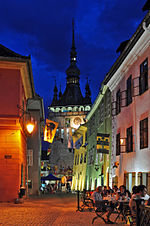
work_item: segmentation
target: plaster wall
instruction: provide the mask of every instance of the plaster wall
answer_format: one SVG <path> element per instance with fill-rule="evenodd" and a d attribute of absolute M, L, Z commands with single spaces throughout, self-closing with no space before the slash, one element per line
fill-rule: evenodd
<path fill-rule="evenodd" d="M 25 162 L 26 156 L 26 143 L 25 138 L 18 127 L 13 127 L 13 128 L 10 126 L 6 128 L 0 124 L 0 182 L 1 180 L 0 187 L 0 201 L 14 201 L 17 197 L 18 199 L 18 193 L 21 183 L 21 164 L 23 165 L 22 186 L 25 186 L 25 172 L 26 160 Z M 10 121 L 9 119 L 9 123 L 10 125 Z"/>
<path fill-rule="evenodd" d="M 150 89 L 149 89 L 141 95 L 132 98 L 132 103 L 128 106 L 121 108 L 121 113 L 114 117 L 114 123 L 113 121 L 114 126 L 113 131 L 114 139 L 116 136 L 116 134 L 120 132 L 120 137 L 124 139 L 127 135 L 125 130 L 131 126 L 133 127 L 133 152 L 131 153 L 123 153 L 115 157 L 115 161 L 119 161 L 119 166 L 114 173 L 118 175 L 119 181 L 118 179 L 119 185 L 124 184 L 124 172 L 150 172 L 150 166 L 149 162 L 150 158 L 150 147 L 140 150 L 140 131 L 139 125 L 140 121 L 148 117 L 148 128 L 150 128 Z M 113 98 L 115 99 L 116 92 L 120 89 L 121 91 L 126 90 L 126 81 L 131 74 L 133 78 L 139 77 L 140 73 L 140 64 L 148 57 L 148 74 L 150 74 L 150 47 L 148 47 L 143 54 L 138 56 L 136 61 L 132 65 L 128 65 L 128 69 L 124 75 L 124 76 L 113 92 Z M 125 147 L 121 146 L 121 152 L 125 152 Z M 114 148 L 113 153 L 116 154 L 116 147 L 114 143 Z M 148 85 L 150 88 L 150 77 L 148 77 Z M 150 133 L 148 133 L 148 139 L 150 142 Z"/>
<path fill-rule="evenodd" d="M 21 78 L 20 71 L 15 69 L 4 69 L 0 68 L 0 115 L 12 115 L 10 116 L 17 115 L 18 113 L 17 103 L 20 107 L 22 104 L 22 100 L 24 96 L 24 90 L 23 90 Z"/>

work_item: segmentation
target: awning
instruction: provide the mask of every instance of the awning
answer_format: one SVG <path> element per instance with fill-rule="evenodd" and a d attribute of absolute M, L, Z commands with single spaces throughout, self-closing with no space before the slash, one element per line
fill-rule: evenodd
<path fill-rule="evenodd" d="M 48 180 L 61 180 L 61 179 L 56 177 L 52 174 L 50 173 L 49 175 L 45 177 L 41 177 L 42 182 L 43 181 Z"/>

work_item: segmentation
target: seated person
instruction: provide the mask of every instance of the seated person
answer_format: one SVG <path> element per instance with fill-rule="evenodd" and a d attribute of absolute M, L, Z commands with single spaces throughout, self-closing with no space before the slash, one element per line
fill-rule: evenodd
<path fill-rule="evenodd" d="M 138 185 L 140 186 L 141 194 L 141 199 L 145 200 L 144 201 L 143 205 L 144 203 L 146 206 L 150 197 L 147 193 L 147 189 L 145 185 Z"/>
<path fill-rule="evenodd" d="M 147 189 L 145 185 L 140 185 L 135 187 L 133 187 L 133 194 L 130 200 L 129 205 L 129 206 L 131 210 L 132 215 L 135 216 L 136 216 L 136 199 L 141 199 L 144 201 L 140 203 L 143 204 L 147 204 L 148 200 L 148 194 L 146 197 L 147 191 Z"/>
<path fill-rule="evenodd" d="M 128 201 L 131 199 L 131 194 L 129 190 L 126 190 L 126 195 L 125 200 Z"/>
<path fill-rule="evenodd" d="M 117 191 L 116 198 L 117 201 L 125 200 L 126 196 L 126 187 L 123 185 L 121 185 L 118 192 Z"/>
<path fill-rule="evenodd" d="M 102 187 L 100 186 L 98 186 L 95 191 L 94 191 L 92 195 L 92 200 L 93 198 L 94 203 L 98 201 L 102 201 L 103 200 L 102 195 Z"/>
<path fill-rule="evenodd" d="M 102 196 L 105 197 L 107 196 L 107 186 L 105 186 L 103 187 Z"/>

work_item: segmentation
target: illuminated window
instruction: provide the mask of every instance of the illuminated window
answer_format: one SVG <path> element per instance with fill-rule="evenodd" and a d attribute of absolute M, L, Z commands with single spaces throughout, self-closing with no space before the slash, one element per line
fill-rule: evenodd
<path fill-rule="evenodd" d="M 67 141 L 69 138 L 69 128 L 67 128 Z"/>
<path fill-rule="evenodd" d="M 140 149 L 147 148 L 148 146 L 148 118 L 144 118 L 146 119 L 140 121 Z"/>
<path fill-rule="evenodd" d="M 131 102 L 132 104 L 132 76 L 131 74 L 129 78 L 128 77 L 126 84 L 127 82 L 127 107 Z"/>
<path fill-rule="evenodd" d="M 80 106 L 79 109 L 79 111 L 84 111 L 84 107 L 82 106 Z"/>
<path fill-rule="evenodd" d="M 66 127 L 70 127 L 70 118 L 65 118 L 65 125 Z"/>
<path fill-rule="evenodd" d="M 64 136 L 64 129 L 61 129 L 61 137 L 63 140 Z"/>
<path fill-rule="evenodd" d="M 119 89 L 116 94 L 116 114 L 119 114 L 121 111 L 121 94 L 120 89 Z"/>
<path fill-rule="evenodd" d="M 79 163 L 79 155 L 78 153 L 77 162 L 77 166 Z"/>
<path fill-rule="evenodd" d="M 128 128 L 127 129 L 127 133 L 126 146 L 126 152 L 132 152 L 133 150 L 133 139 L 132 130 L 132 126 Z"/>
<path fill-rule="evenodd" d="M 140 66 L 140 76 L 139 80 L 140 88 L 139 86 L 140 90 L 140 95 L 144 93 L 148 88 L 148 59 L 146 59 Z"/>
<path fill-rule="evenodd" d="M 82 155 L 81 153 L 80 164 L 82 164 L 83 158 L 83 153 Z"/>
<path fill-rule="evenodd" d="M 75 165 L 77 165 L 77 154 L 75 157 Z"/>
<path fill-rule="evenodd" d="M 116 155 L 120 155 L 120 134 L 119 132 L 116 136 Z"/>
<path fill-rule="evenodd" d="M 84 159 L 84 163 L 86 163 L 87 155 L 85 152 Z"/>

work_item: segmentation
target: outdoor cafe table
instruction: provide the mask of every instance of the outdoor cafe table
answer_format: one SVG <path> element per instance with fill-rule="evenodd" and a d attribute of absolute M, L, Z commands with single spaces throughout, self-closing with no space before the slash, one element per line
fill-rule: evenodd
<path fill-rule="evenodd" d="M 92 223 L 92 225 L 97 218 L 101 218 L 105 223 L 112 222 L 112 223 L 116 223 L 117 219 L 118 220 L 120 216 L 123 221 L 124 219 L 126 223 L 127 221 L 127 215 L 129 211 L 129 201 L 122 200 L 118 201 L 108 200 L 100 200 L 102 201 L 98 201 L 94 204 L 96 216 L 93 218 Z M 110 216 L 112 217 L 113 215 L 113 220 L 110 220 Z M 106 218 L 105 214 L 107 214 L 108 217 Z"/>

